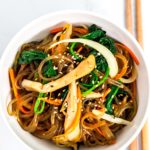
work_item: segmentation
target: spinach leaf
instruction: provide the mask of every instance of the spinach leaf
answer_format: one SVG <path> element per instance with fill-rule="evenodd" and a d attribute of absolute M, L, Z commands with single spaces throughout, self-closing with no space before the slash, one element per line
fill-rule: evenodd
<path fill-rule="evenodd" d="M 22 52 L 20 57 L 18 61 L 19 64 L 29 64 L 33 62 L 37 65 L 39 65 L 39 61 L 40 61 L 46 58 L 47 56 L 47 54 L 41 51 L 37 50 L 36 50 L 30 49 L 32 50 L 25 50 Z M 52 62 L 52 60 L 49 60 L 44 66 L 42 72 L 43 70 L 43 75 L 46 77 L 51 77 L 57 75 L 57 74 L 56 70 L 54 70 Z"/>
<path fill-rule="evenodd" d="M 102 37 L 101 39 L 100 37 L 99 43 L 100 43 L 106 47 L 114 54 L 116 53 L 116 50 L 114 42 L 110 37 Z"/>
<path fill-rule="evenodd" d="M 29 64 L 34 61 L 41 60 L 42 60 L 47 57 L 47 54 L 41 51 L 30 49 L 32 50 L 24 50 L 21 54 L 20 58 L 18 59 L 18 63 L 21 64 Z"/>
<path fill-rule="evenodd" d="M 90 33 L 87 34 L 82 37 L 84 38 L 96 41 L 108 48 L 114 55 L 116 52 L 115 43 L 114 45 L 114 40 L 111 38 L 107 36 L 105 31 L 98 27 L 94 24 L 90 26 L 89 29 Z"/>
<path fill-rule="evenodd" d="M 53 65 L 51 60 L 50 60 L 44 65 L 43 70 L 43 75 L 46 77 L 50 77 L 58 75 L 57 74 L 56 70 L 54 70 Z"/>
<path fill-rule="evenodd" d="M 100 28 L 99 28 L 95 25 L 94 24 L 90 26 L 89 29 L 90 33 L 87 34 L 82 37 L 83 38 L 93 40 L 98 41 L 99 38 L 100 40 L 100 38 L 105 36 L 106 34 L 106 32 Z"/>
<path fill-rule="evenodd" d="M 94 55 L 96 59 L 96 69 L 103 72 L 106 72 L 108 65 L 106 60 L 102 55 L 98 55 L 98 52 L 97 51 L 93 49 L 93 51 L 92 49 L 90 53 Z"/>

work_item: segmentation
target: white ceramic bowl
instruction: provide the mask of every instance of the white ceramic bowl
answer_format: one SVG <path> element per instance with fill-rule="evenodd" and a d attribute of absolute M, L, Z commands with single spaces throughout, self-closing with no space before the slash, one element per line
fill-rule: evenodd
<path fill-rule="evenodd" d="M 7 112 L 7 107 L 8 97 L 10 90 L 9 78 L 8 73 L 8 69 L 12 64 L 14 60 L 16 53 L 22 44 L 33 40 L 37 40 L 42 38 L 48 33 L 50 29 L 60 25 L 65 22 L 69 22 L 77 24 L 83 23 L 86 24 L 95 24 L 101 27 L 106 30 L 108 35 L 117 39 L 131 48 L 134 52 L 140 61 L 140 65 L 138 67 L 137 91 L 138 93 L 138 110 L 136 115 L 133 121 L 133 126 L 127 126 L 120 131 L 117 136 L 117 140 L 116 144 L 107 146 L 100 146 L 88 148 L 83 147 L 80 149 L 84 150 L 88 149 L 93 150 L 99 150 L 97 149 L 106 150 L 116 150 L 124 148 L 129 145 L 132 140 L 137 136 L 141 129 L 146 119 L 148 113 L 149 101 L 150 103 L 149 95 L 149 91 L 150 87 L 149 80 L 148 68 L 146 60 L 141 48 L 134 38 L 125 30 L 119 27 L 108 21 L 96 14 L 88 12 L 74 11 L 63 11 L 65 12 L 52 13 L 39 18 L 35 20 L 22 29 L 12 40 L 4 51 L 4 53 L 1 59 L 0 66 L 0 106 L 1 114 L 3 115 L 4 119 L 9 127 L 13 132 L 18 137 L 32 149 L 41 150 L 54 150 L 52 149 L 58 150 L 63 149 L 57 147 L 53 144 L 44 140 L 41 140 L 33 136 L 29 133 L 24 131 L 17 122 L 14 117 L 10 117 Z"/>

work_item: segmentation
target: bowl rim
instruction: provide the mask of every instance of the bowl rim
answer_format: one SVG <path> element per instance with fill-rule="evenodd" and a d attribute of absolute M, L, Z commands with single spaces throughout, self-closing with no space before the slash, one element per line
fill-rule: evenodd
<path fill-rule="evenodd" d="M 139 51 L 139 52 L 142 57 L 146 67 L 147 71 L 148 79 L 149 79 L 147 83 L 149 88 L 150 86 L 150 71 L 148 68 L 148 57 L 144 54 L 143 50 L 139 44 L 133 36 L 124 28 L 111 21 L 110 21 L 104 17 L 100 14 L 95 12 L 92 12 L 84 10 L 60 10 L 62 11 L 58 11 L 47 13 L 46 14 L 36 18 L 31 21 L 18 31 L 11 39 L 8 43 L 6 47 L 2 53 L 0 61 L 0 69 L 6 57 L 6 54 L 11 44 L 15 43 L 16 39 L 23 33 L 30 28 L 34 26 L 40 21 L 47 18 L 55 16 L 62 15 L 70 13 L 75 14 L 90 15 L 94 17 L 96 17 L 105 21 L 109 23 L 111 25 L 109 26 L 114 26 L 114 27 L 119 29 L 120 30 L 125 34 L 126 34 L 129 39 L 134 43 Z M 138 127 L 135 133 L 129 138 L 127 142 L 122 145 L 119 149 L 123 149 L 127 147 L 137 136 L 140 132 L 145 123 L 148 116 L 148 114 L 150 106 L 150 101 L 148 100 L 147 103 L 147 105 L 145 113 L 141 122 L 138 126 Z M 3 114 L 2 108 L 1 110 L 0 108 L 0 113 L 5 123 L 13 135 L 22 143 L 29 149 L 32 149 L 27 143 L 20 138 L 19 137 L 11 127 L 8 122 L 6 118 L 4 112 Z M 148 92 L 148 98 L 149 100 L 150 99 L 150 95 Z M 0 107 L 1 108 L 1 104 Z"/>

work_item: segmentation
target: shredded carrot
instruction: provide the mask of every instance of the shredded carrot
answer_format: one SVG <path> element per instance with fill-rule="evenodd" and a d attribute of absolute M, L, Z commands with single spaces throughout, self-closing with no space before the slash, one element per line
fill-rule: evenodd
<path fill-rule="evenodd" d="M 83 49 L 82 45 L 77 51 L 77 53 L 80 53 Z"/>
<path fill-rule="evenodd" d="M 14 71 L 11 67 L 9 70 L 9 74 L 12 86 L 15 98 L 19 98 L 18 92 L 16 87 L 15 84 L 15 78 Z"/>
<path fill-rule="evenodd" d="M 116 47 L 121 48 L 124 50 L 128 51 L 131 56 L 137 65 L 139 65 L 139 63 L 140 63 L 138 59 L 131 49 L 121 43 L 116 42 L 115 45 Z"/>
<path fill-rule="evenodd" d="M 88 33 L 88 29 L 76 27 L 72 29 L 74 30 L 72 31 L 80 33 L 81 34 L 87 34 Z"/>
<path fill-rule="evenodd" d="M 78 103 L 77 106 L 77 111 L 74 119 L 70 125 L 66 130 L 66 133 L 69 133 L 73 131 L 77 125 L 80 119 L 81 115 L 81 111 L 82 103 L 81 104 L 82 96 L 81 91 L 79 86 L 78 85 L 77 90 Z"/>
<path fill-rule="evenodd" d="M 104 101 L 106 97 L 111 91 L 111 89 L 109 87 L 104 93 L 103 97 L 102 98 L 103 102 Z"/>
<path fill-rule="evenodd" d="M 98 128 L 96 128 L 97 132 L 101 135 L 104 136 L 102 131 Z"/>
<path fill-rule="evenodd" d="M 39 98 L 39 100 L 45 101 L 45 102 L 50 104 L 53 105 L 60 106 L 62 104 L 62 100 L 60 99 L 53 99 L 43 98 Z"/>
<path fill-rule="evenodd" d="M 120 70 L 120 74 L 119 72 L 115 77 L 116 80 L 120 79 L 123 75 L 124 77 L 125 72 L 126 73 L 128 65 L 128 61 L 127 60 L 123 55 L 118 53 L 119 54 L 114 55 L 118 58 L 121 59 L 123 63 L 123 67 L 121 71 Z"/>
<path fill-rule="evenodd" d="M 29 113 L 29 111 L 25 110 L 26 109 L 22 106 L 21 105 L 22 100 L 18 98 L 20 97 L 20 96 L 17 89 L 15 85 L 15 74 L 13 69 L 11 67 L 9 70 L 9 74 L 12 86 L 15 98 L 17 99 L 17 105 L 19 106 L 19 110 L 24 113 Z"/>
<path fill-rule="evenodd" d="M 50 31 L 51 35 L 52 34 L 59 33 L 57 32 L 63 31 L 63 27 L 57 27 L 59 28 L 55 28 Z"/>

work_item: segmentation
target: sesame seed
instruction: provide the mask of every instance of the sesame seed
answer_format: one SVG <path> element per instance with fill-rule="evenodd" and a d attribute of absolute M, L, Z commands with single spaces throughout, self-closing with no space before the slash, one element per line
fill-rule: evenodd
<path fill-rule="evenodd" d="M 69 66 L 66 64 L 64 64 L 64 66 Z"/>
<path fill-rule="evenodd" d="M 54 65 L 53 69 L 56 70 L 59 68 L 55 66 Z"/>
<path fill-rule="evenodd" d="M 58 73 L 62 74 L 64 73 L 60 72 Z"/>
<path fill-rule="evenodd" d="M 60 58 L 57 56 L 55 56 L 55 58 Z"/>
<path fill-rule="evenodd" d="M 60 94 L 62 93 L 58 93 L 58 96 L 62 95 Z"/>
<path fill-rule="evenodd" d="M 96 81 L 92 80 L 92 84 L 96 83 L 94 82 Z"/>
<path fill-rule="evenodd" d="M 103 83 L 102 88 L 103 89 L 104 89 L 105 85 Z"/>
<path fill-rule="evenodd" d="M 102 77 L 104 76 L 100 76 L 100 79 L 104 78 Z"/>

